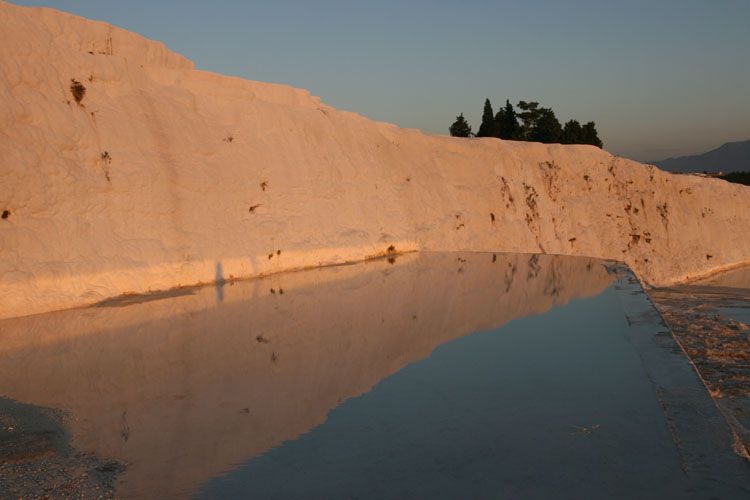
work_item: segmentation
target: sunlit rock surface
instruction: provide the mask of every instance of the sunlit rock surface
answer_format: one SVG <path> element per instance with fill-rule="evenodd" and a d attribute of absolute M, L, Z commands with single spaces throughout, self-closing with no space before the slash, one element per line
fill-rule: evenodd
<path fill-rule="evenodd" d="M 114 296 L 360 259 L 392 250 L 474 250 L 581 255 L 624 260 L 648 283 L 666 284 L 750 259 L 750 189 L 724 181 L 672 175 L 588 146 L 560 146 L 485 139 L 470 140 L 427 135 L 331 108 L 304 90 L 196 71 L 192 63 L 157 43 L 112 26 L 47 9 L 17 7 L 0 0 L 0 212 L 0 317 L 24 315 L 92 303 Z M 86 89 L 79 103 L 72 92 L 73 79 Z"/>

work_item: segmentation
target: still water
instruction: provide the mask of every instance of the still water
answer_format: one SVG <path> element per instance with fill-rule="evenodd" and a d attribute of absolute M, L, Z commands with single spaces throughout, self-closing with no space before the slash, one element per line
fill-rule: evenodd
<path fill-rule="evenodd" d="M 737 496 L 748 493 L 748 469 L 731 451 L 731 438 L 709 398 L 633 278 L 594 259 L 532 255 L 425 253 L 354 265 L 299 272 L 133 300 L 110 301 L 98 306 L 0 322 L 0 396 L 22 403 L 63 410 L 71 447 L 124 465 L 114 494 L 130 498 L 381 498 L 678 497 Z"/>

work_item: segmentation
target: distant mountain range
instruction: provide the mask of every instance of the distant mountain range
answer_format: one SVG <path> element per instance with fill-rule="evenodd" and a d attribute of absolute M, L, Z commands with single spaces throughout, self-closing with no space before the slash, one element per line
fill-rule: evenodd
<path fill-rule="evenodd" d="M 673 158 L 658 161 L 650 162 L 664 170 L 674 172 L 719 172 L 750 171 L 750 140 L 726 143 L 719 147 L 703 154 Z"/>

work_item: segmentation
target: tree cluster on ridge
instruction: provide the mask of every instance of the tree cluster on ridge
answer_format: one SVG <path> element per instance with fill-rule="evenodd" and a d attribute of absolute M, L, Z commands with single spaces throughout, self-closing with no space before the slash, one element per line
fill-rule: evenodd
<path fill-rule="evenodd" d="M 538 102 L 531 102 L 521 101 L 517 104 L 518 112 L 507 99 L 505 106 L 500 108 L 494 113 L 489 99 L 485 100 L 481 124 L 475 137 L 494 137 L 504 139 L 548 143 L 577 144 L 588 144 L 602 148 L 603 144 L 598 135 L 594 121 L 582 125 L 576 120 L 569 120 L 563 127 L 551 108 L 540 107 Z M 462 137 L 470 137 L 474 135 L 470 126 L 461 113 L 449 129 L 451 136 Z"/>

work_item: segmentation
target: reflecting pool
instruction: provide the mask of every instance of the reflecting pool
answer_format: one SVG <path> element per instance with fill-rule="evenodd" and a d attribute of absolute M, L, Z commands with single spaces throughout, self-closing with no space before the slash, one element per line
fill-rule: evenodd
<path fill-rule="evenodd" d="M 128 498 L 442 498 L 599 497 L 732 496 L 750 493 L 750 469 L 731 449 L 732 433 L 632 275 L 623 267 L 593 259 L 537 255 L 423 253 L 347 266 L 331 267 L 157 295 L 110 300 L 95 307 L 0 321 L 0 397 L 19 404 L 62 411 L 65 440 L 81 453 L 122 464 L 114 494 Z"/>

